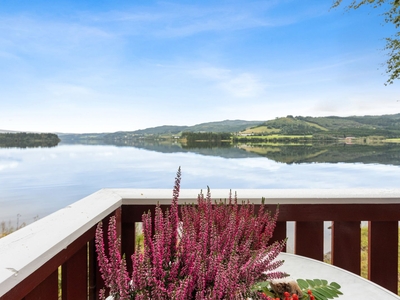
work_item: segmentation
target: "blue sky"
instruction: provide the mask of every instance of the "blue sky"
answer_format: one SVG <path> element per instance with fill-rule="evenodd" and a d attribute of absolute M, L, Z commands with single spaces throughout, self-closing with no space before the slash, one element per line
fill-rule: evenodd
<path fill-rule="evenodd" d="M 109 132 L 140 129 L 162 125 L 189 125 L 229 119 L 267 120 L 288 115 L 317 116 L 335 115 L 339 116 L 391 114 L 400 112 L 400 81 L 386 87 L 384 39 L 395 32 L 392 26 L 383 24 L 382 10 L 368 7 L 348 12 L 342 7 L 331 10 L 332 0 L 206 1 L 102 1 L 84 1 L 0 0 L 0 129 L 48 132 Z"/>

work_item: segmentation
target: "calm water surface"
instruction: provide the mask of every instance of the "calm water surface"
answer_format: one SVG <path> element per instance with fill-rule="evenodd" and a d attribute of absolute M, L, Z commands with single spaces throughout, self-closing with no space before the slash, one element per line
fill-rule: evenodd
<path fill-rule="evenodd" d="M 253 154 L 242 155 L 244 151 L 236 149 L 222 149 L 212 150 L 206 153 L 185 151 L 175 152 L 173 147 L 168 151 L 158 151 L 132 147 L 120 147 L 109 145 L 62 145 L 52 148 L 0 148 L 0 221 L 16 223 L 30 223 L 36 218 L 41 218 L 82 198 L 102 188 L 168 188 L 172 189 L 176 172 L 180 165 L 182 169 L 182 188 L 204 189 L 208 186 L 212 189 L 227 189 L 227 196 L 230 189 L 249 188 L 279 188 L 284 189 L 303 188 L 307 189 L 318 188 L 340 189 L 345 188 L 398 188 L 400 180 L 400 167 L 396 165 L 369 163 L 310 163 L 286 164 Z"/>

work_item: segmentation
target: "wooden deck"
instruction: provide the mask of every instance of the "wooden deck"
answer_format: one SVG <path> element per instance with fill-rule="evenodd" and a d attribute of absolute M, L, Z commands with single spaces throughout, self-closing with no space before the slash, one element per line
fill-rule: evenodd
<path fill-rule="evenodd" d="M 158 201 L 165 207 L 169 205 L 172 197 L 172 190 L 122 189 L 103 189 L 20 230 L 0 240 L 0 299 L 58 299 L 59 283 L 61 281 L 62 299 L 97 299 L 98 291 L 104 285 L 98 274 L 94 246 L 94 235 L 95 227 L 100 220 L 106 222 L 111 215 L 117 216 L 118 226 L 122 239 L 122 251 L 129 257 L 134 250 L 135 222 L 141 222 L 142 212 L 153 210 Z M 368 190 L 362 189 L 344 190 L 237 190 L 239 201 L 248 200 L 258 205 L 262 197 L 266 198 L 267 207 L 273 212 L 279 203 L 280 212 L 277 226 L 273 238 L 279 241 L 287 237 L 287 221 L 295 221 L 294 253 L 323 261 L 324 221 L 332 221 L 332 264 L 360 275 L 360 263 L 361 221 L 369 221 L 369 279 L 397 294 L 398 272 L 398 232 L 400 216 L 400 189 L 392 190 Z M 198 190 L 181 190 L 179 204 L 196 202 Z M 223 199 L 228 198 L 229 190 L 212 190 L 212 199 Z M 62 270 L 60 277 L 58 273 L 60 265 Z"/>

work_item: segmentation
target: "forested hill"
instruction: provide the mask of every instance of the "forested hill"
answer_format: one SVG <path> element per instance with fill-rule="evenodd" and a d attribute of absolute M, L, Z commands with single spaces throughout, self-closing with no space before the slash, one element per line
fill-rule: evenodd
<path fill-rule="evenodd" d="M 124 132 L 123 131 L 110 134 L 108 136 L 113 136 L 126 134 L 139 135 L 148 135 L 179 134 L 182 132 L 238 132 L 244 130 L 249 127 L 258 125 L 264 122 L 262 121 L 255 121 L 233 120 L 223 120 L 225 121 L 211 122 L 203 123 L 191 126 L 175 126 L 167 125 L 161 126 L 138 130 L 134 131 Z"/>
<path fill-rule="evenodd" d="M 188 126 L 177 126 L 163 125 L 165 126 L 161 126 L 144 129 L 128 132 L 130 133 L 139 135 L 146 134 L 177 134 L 189 128 Z M 113 134 L 125 133 L 127 132 L 117 132 Z"/>
<path fill-rule="evenodd" d="M 262 121 L 255 121 L 233 120 L 223 120 L 225 121 L 213 122 L 203 123 L 196 125 L 188 127 L 185 131 L 190 132 L 216 132 L 214 133 L 231 132 L 229 133 L 238 132 L 244 130 L 249 127 L 258 125 L 264 122 Z"/>
<path fill-rule="evenodd" d="M 78 142 L 82 140 L 95 140 L 112 141 L 123 140 L 145 136 L 172 135 L 178 135 L 184 132 L 239 132 L 244 130 L 247 128 L 261 124 L 264 121 L 255 121 L 233 120 L 227 120 L 223 121 L 203 123 L 191 126 L 183 126 L 167 125 L 154 127 L 132 131 L 120 131 L 113 133 L 103 133 L 95 134 L 97 133 L 79 134 L 60 134 L 60 137 L 63 142 Z"/>
<path fill-rule="evenodd" d="M 399 114 L 376 116 L 362 116 L 340 117 L 335 116 L 321 117 L 308 117 L 296 116 L 298 117 L 289 116 L 267 121 L 224 120 L 223 121 L 203 123 L 191 126 L 161 126 L 126 132 L 118 132 L 105 135 L 105 137 L 120 136 L 125 134 L 140 135 L 152 135 L 175 134 L 179 134 L 183 132 L 209 132 L 220 133 L 225 132 L 230 133 L 243 132 L 251 128 L 258 128 L 267 127 L 271 129 L 279 129 L 281 134 L 308 134 L 330 132 L 337 132 L 346 129 L 351 129 L 355 132 L 360 131 L 368 131 L 368 133 L 374 133 L 396 131 L 400 131 L 400 112 Z"/>
<path fill-rule="evenodd" d="M 267 121 L 224 120 L 223 121 L 203 123 L 192 126 L 165 125 L 132 131 L 121 131 L 113 133 L 62 134 L 58 134 L 62 141 L 67 143 L 84 141 L 106 141 L 110 142 L 127 140 L 145 136 L 177 136 L 185 132 L 197 133 L 202 132 L 225 133 L 235 133 L 261 135 L 269 135 L 273 134 L 288 135 L 312 135 L 317 138 L 325 136 L 373 136 L 400 137 L 400 114 L 392 114 L 394 115 L 337 117 L 338 116 L 316 117 L 288 116 Z"/>
<path fill-rule="evenodd" d="M 349 117 L 339 117 L 335 116 L 321 117 L 314 117 L 290 116 L 267 121 L 260 125 L 249 128 L 241 133 L 248 134 L 270 134 L 293 135 L 315 135 L 313 136 L 324 135 L 351 136 L 379 136 L 396 137 L 400 136 L 400 114 L 393 115 L 373 116 L 365 116 L 359 117 L 355 116 Z"/>

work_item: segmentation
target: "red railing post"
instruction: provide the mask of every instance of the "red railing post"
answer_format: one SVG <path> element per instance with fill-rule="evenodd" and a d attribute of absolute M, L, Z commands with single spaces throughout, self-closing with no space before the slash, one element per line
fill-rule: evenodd
<path fill-rule="evenodd" d="M 295 254 L 301 255 L 318 260 L 322 261 L 324 256 L 323 249 L 323 222 L 321 221 L 308 222 L 302 221 L 297 221 L 295 225 Z"/>
<path fill-rule="evenodd" d="M 332 264 L 339 267 L 347 270 L 359 275 L 361 271 L 361 233 L 360 222 L 334 221 L 332 223 L 332 240 L 331 244 Z"/>
<path fill-rule="evenodd" d="M 269 244 L 271 244 L 276 241 L 281 241 L 286 239 L 287 237 L 287 222 L 285 221 L 280 221 L 276 223 L 276 227 L 274 231 L 273 235 L 269 242 Z M 287 248 L 287 246 L 285 245 L 282 251 L 285 252 L 286 252 Z"/>
<path fill-rule="evenodd" d="M 88 291 L 87 287 L 88 277 L 88 264 L 87 266 L 88 261 L 87 244 L 86 244 L 67 261 L 62 265 L 62 300 L 66 300 L 83 299 L 87 298 Z"/>
<path fill-rule="evenodd" d="M 398 292 L 398 221 L 370 221 L 368 226 L 369 232 L 369 241 L 368 264 L 369 267 L 368 272 L 369 279 L 374 282 L 397 294 Z"/>
<path fill-rule="evenodd" d="M 37 300 L 44 299 L 42 300 L 49 299 L 58 299 L 58 269 L 56 269 L 53 273 L 44 280 L 34 289 L 26 296 L 25 295 L 24 300 Z"/>
<path fill-rule="evenodd" d="M 93 300 L 98 299 L 98 294 L 96 294 L 96 279 L 98 271 L 97 263 L 97 259 L 95 247 L 95 242 L 93 237 L 88 243 L 88 268 L 89 272 L 88 273 L 88 300 Z"/>

